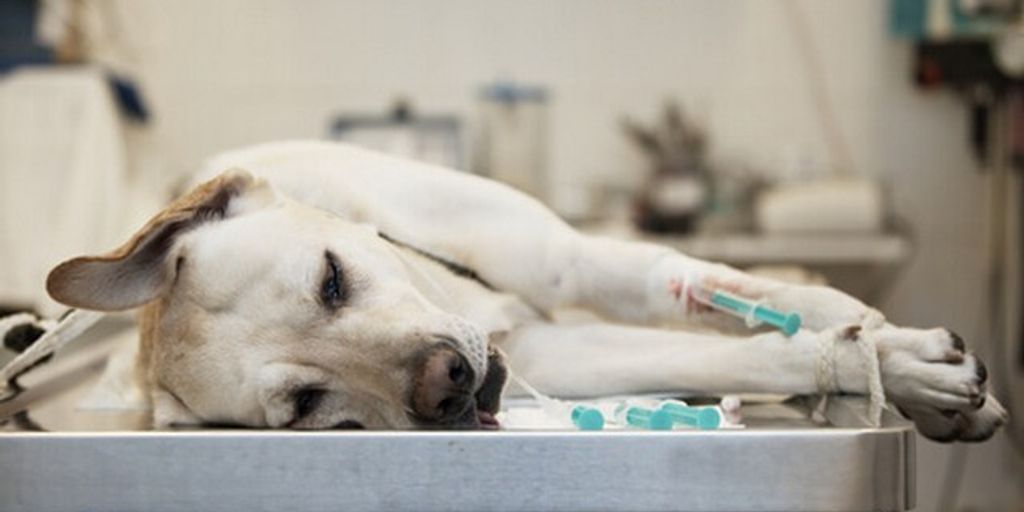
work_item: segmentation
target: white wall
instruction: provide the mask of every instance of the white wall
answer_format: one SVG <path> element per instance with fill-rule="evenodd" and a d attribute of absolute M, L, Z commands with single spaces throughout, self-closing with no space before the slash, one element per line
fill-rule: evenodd
<path fill-rule="evenodd" d="M 618 133 L 616 119 L 626 113 L 650 120 L 666 97 L 679 98 L 709 124 L 716 157 L 779 171 L 795 156 L 826 168 L 830 163 L 784 6 L 780 2 L 695 0 L 687 1 L 389 1 L 385 2 L 194 0 L 167 2 L 150 0 L 128 3 L 124 10 L 132 15 L 121 29 L 135 47 L 131 63 L 140 73 L 156 113 L 155 138 L 170 168 L 186 172 L 216 150 L 265 140 L 323 136 L 332 112 L 383 110 L 396 95 L 409 95 L 422 111 L 453 111 L 473 117 L 475 91 L 481 84 L 501 77 L 542 84 L 552 90 L 550 163 L 563 195 L 588 183 L 623 180 L 643 163 Z M 801 1 L 821 53 L 840 124 L 849 141 L 856 170 L 889 183 L 894 209 L 917 229 L 918 256 L 901 278 L 886 309 L 893 321 L 918 326 L 947 325 L 972 340 L 986 333 L 981 312 L 984 276 L 984 182 L 966 148 L 966 108 L 949 94 L 918 94 L 909 84 L 909 47 L 887 38 L 884 0 L 851 2 Z M 972 449 L 962 504 L 982 509 L 1006 509 L 1022 481 L 1001 438 Z M 948 449 L 920 440 L 919 509 L 933 510 Z"/>

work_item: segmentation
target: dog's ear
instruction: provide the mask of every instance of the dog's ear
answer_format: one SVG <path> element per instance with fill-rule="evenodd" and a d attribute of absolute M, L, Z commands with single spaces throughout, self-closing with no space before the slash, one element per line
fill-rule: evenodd
<path fill-rule="evenodd" d="M 267 184 L 257 180 L 248 172 L 235 170 L 223 174 L 199 186 L 180 198 L 154 217 L 122 246 L 105 255 L 79 257 L 66 261 L 52 270 L 47 279 L 47 291 L 55 300 L 70 306 L 103 311 L 116 311 L 137 307 L 158 297 L 172 287 L 176 264 L 171 254 L 176 237 L 204 222 L 211 222 L 235 215 L 255 203 L 266 204 L 273 195 Z"/>

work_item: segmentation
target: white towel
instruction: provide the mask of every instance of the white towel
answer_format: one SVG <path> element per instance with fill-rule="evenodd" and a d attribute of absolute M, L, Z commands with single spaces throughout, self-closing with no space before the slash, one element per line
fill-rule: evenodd
<path fill-rule="evenodd" d="M 126 206 L 128 201 L 125 155 L 122 131 L 110 90 L 102 73 L 92 68 L 24 68 L 0 79 L 0 303 L 35 307 L 44 315 L 53 315 L 62 309 L 45 295 L 44 282 L 49 269 L 64 258 L 112 249 L 127 232 Z"/>

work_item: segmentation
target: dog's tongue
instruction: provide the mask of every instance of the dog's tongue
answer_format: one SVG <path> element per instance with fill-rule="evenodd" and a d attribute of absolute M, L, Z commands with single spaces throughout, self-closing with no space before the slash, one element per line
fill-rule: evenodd
<path fill-rule="evenodd" d="M 500 429 L 500 424 L 494 415 L 486 411 L 478 410 L 477 413 L 478 421 L 481 429 L 486 430 L 496 430 Z"/>

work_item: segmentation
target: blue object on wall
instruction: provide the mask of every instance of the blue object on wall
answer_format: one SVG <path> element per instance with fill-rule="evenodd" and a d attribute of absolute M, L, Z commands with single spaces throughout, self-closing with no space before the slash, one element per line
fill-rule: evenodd
<path fill-rule="evenodd" d="M 19 65 L 52 63 L 53 59 L 53 52 L 48 48 L 37 44 L 34 39 L 34 29 L 37 12 L 37 2 L 33 0 L 2 0 L 0 4 L 0 73 L 8 71 Z"/>
<path fill-rule="evenodd" d="M 927 0 L 890 0 L 889 11 L 890 30 L 892 34 L 902 38 L 913 39 L 922 39 L 925 34 L 928 4 Z"/>
<path fill-rule="evenodd" d="M 149 118 L 150 114 L 142 95 L 136 83 L 132 80 L 112 73 L 107 73 L 107 79 L 111 87 L 121 114 L 127 118 L 136 122 L 145 123 Z"/>

